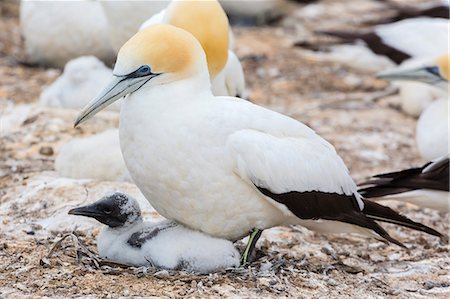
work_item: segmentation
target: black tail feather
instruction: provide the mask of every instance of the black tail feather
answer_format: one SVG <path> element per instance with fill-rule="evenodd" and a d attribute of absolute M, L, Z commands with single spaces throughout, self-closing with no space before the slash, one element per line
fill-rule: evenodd
<path fill-rule="evenodd" d="M 405 216 L 401 215 L 390 208 L 369 200 L 364 200 L 364 206 L 363 213 L 369 218 L 373 220 L 390 223 L 406 227 L 412 229 L 420 231 L 442 238 L 444 237 L 441 233 L 427 226 L 417 222 L 413 221 Z"/>

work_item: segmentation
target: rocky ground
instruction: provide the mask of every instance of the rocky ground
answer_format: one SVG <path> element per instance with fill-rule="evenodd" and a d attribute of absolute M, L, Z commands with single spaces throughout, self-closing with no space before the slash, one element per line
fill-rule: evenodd
<path fill-rule="evenodd" d="M 315 297 L 399 297 L 450 297 L 450 247 L 436 238 L 390 225 L 385 226 L 391 234 L 405 243 L 409 250 L 356 236 L 323 236 L 298 227 L 275 228 L 264 232 L 258 247 L 260 258 L 247 269 L 228 269 L 208 276 L 146 268 L 132 268 L 101 261 L 95 254 L 95 237 L 100 229 L 96 223 L 66 215 L 68 208 L 96 200 L 108 190 L 119 190 L 135 195 L 145 207 L 145 217 L 158 219 L 158 215 L 145 201 L 133 184 L 121 182 L 103 182 L 60 178 L 54 171 L 54 157 L 60 145 L 75 136 L 85 136 L 118 125 L 118 116 L 112 112 L 100 114 L 87 126 L 73 130 L 73 121 L 78 111 L 42 107 L 37 102 L 40 92 L 60 74 L 60 70 L 39 68 L 28 64 L 20 34 L 17 1 L 1 1 L 0 9 L 0 298 L 71 297 L 80 296 L 113 298 L 121 296 L 190 297 Z M 336 64 L 320 62 L 305 54 L 305 50 L 294 45 L 300 42 L 318 42 L 312 31 L 317 29 L 362 27 L 364 23 L 389 14 L 389 10 L 376 1 L 352 0 L 328 0 L 320 2 L 327 9 L 318 14 L 305 14 L 302 5 L 297 4 L 283 20 L 269 27 L 234 27 L 237 52 L 243 64 L 252 101 L 292 116 L 306 123 L 334 145 L 349 167 L 353 177 L 359 182 L 371 174 L 423 164 L 414 143 L 415 119 L 404 115 L 398 108 L 398 95 L 382 96 L 390 93 L 386 83 L 374 79 L 373 74 L 362 73 Z M 390 206 L 412 218 L 446 233 L 449 229 L 449 215 L 404 204 L 389 202 Z"/>

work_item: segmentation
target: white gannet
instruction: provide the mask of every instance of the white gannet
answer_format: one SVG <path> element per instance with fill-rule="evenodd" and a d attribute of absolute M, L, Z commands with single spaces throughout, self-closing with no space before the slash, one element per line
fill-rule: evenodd
<path fill-rule="evenodd" d="M 78 109 L 84 107 L 94 96 L 100 92 L 102 87 L 111 80 L 111 69 L 106 67 L 104 63 L 94 56 L 83 56 L 69 61 L 65 66 L 62 75 L 51 84 L 43 90 L 40 96 L 40 103 L 46 106 L 67 108 L 74 109 Z M 117 111 L 120 109 L 120 105 L 112 105 L 110 109 Z"/>
<path fill-rule="evenodd" d="M 423 207 L 434 209 L 445 212 L 449 211 L 450 204 L 449 181 L 449 154 L 432 162 L 430 162 L 421 167 L 405 169 L 401 171 L 381 174 L 375 176 L 371 179 L 361 184 L 359 192 L 366 198 L 382 200 L 396 200 L 408 202 Z"/>
<path fill-rule="evenodd" d="M 449 60 L 450 52 L 440 56 L 431 63 L 421 67 L 413 68 L 401 68 L 380 73 L 378 77 L 382 79 L 395 80 L 407 80 L 423 82 L 439 88 L 444 91 L 443 96 L 430 104 L 422 113 L 419 118 L 416 129 L 416 140 L 417 146 L 422 157 L 429 161 L 436 159 L 445 155 L 449 152 L 449 138 L 450 122 L 448 93 L 450 73 L 450 62 Z"/>
<path fill-rule="evenodd" d="M 59 149 L 55 161 L 55 169 L 58 174 L 64 177 L 79 179 L 93 179 L 107 181 L 116 181 L 120 180 L 131 181 L 120 149 L 119 135 L 117 129 L 110 129 L 103 132 L 90 136 L 79 138 L 75 138 L 64 144 Z"/>
<path fill-rule="evenodd" d="M 407 19 L 392 23 L 375 26 L 372 31 L 366 32 L 336 31 L 319 31 L 321 33 L 338 37 L 348 41 L 362 41 L 376 54 L 386 56 L 394 62 L 398 64 L 412 57 L 433 57 L 448 51 L 448 19 L 421 17 L 417 18 Z"/>
<path fill-rule="evenodd" d="M 149 265 L 167 269 L 181 270 L 202 273 L 209 273 L 222 268 L 235 267 L 239 265 L 239 253 L 230 241 L 211 237 L 200 232 L 189 229 L 172 221 L 148 222 L 143 221 L 139 204 L 134 198 L 119 192 L 115 192 L 90 205 L 74 208 L 68 212 L 72 215 L 79 215 L 93 218 L 108 226 L 102 230 L 97 239 L 97 245 L 100 256 L 106 259 L 135 266 L 142 266 Z"/>
<path fill-rule="evenodd" d="M 300 224 L 306 227 L 325 232 L 354 232 L 385 239 L 403 246 L 373 220 L 391 222 L 440 236 L 438 232 L 421 224 L 414 222 L 386 207 L 362 199 L 345 165 L 332 146 L 304 124 L 288 117 L 237 98 L 229 97 L 215 97 L 211 92 L 206 56 L 199 42 L 188 31 L 169 25 L 155 25 L 137 33 L 120 49 L 113 73 L 116 78 L 80 114 L 75 122 L 76 127 L 116 100 L 126 95 L 121 107 L 120 140 L 123 155 L 132 179 L 157 211 L 165 217 L 212 236 L 234 240 L 241 238 L 252 232 L 240 263 L 246 264 L 250 252 L 263 229 L 286 224 Z"/>
<path fill-rule="evenodd" d="M 232 50 L 232 44 L 233 36 L 228 24 L 228 19 L 223 9 L 217 0 L 202 0 L 198 1 L 186 0 L 173 0 L 166 9 L 155 15 L 145 22 L 140 28 L 140 31 L 152 25 L 165 23 L 173 25 L 188 31 L 196 37 L 202 46 L 206 54 L 212 85 L 212 90 L 215 96 L 233 96 L 244 97 L 245 93 L 245 80 L 243 70 L 238 58 Z M 228 51 L 224 52 L 223 46 L 226 44 Z M 227 39 L 224 38 L 228 35 Z"/>
<path fill-rule="evenodd" d="M 32 62 L 48 66 L 59 67 L 63 67 L 66 62 L 77 57 L 87 55 L 93 55 L 104 61 L 113 62 L 115 54 L 107 37 L 107 21 L 103 13 L 101 5 L 98 1 L 33 1 L 21 0 L 20 17 L 21 29 L 25 42 L 25 48 Z"/>

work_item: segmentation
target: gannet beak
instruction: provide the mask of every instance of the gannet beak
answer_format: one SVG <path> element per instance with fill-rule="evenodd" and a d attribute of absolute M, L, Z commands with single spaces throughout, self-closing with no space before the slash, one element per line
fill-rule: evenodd
<path fill-rule="evenodd" d="M 105 214 L 100 210 L 98 209 L 97 205 L 93 204 L 91 205 L 83 206 L 71 209 L 72 210 L 69 210 L 68 214 L 72 215 L 76 215 L 89 217 L 94 218 L 99 216 L 103 216 Z"/>
<path fill-rule="evenodd" d="M 113 202 L 102 201 L 96 202 L 92 204 L 75 208 L 69 210 L 68 214 L 72 215 L 76 215 L 88 217 L 96 219 L 98 221 L 111 227 L 115 227 L 122 226 L 124 223 L 123 219 L 120 219 L 119 215 L 117 215 L 117 210 L 114 209 Z"/>
<path fill-rule="evenodd" d="M 412 69 L 399 69 L 388 71 L 381 72 L 377 76 L 378 79 L 389 80 L 389 81 L 396 80 L 402 80 L 417 81 L 426 83 L 431 84 L 436 84 L 446 80 L 440 75 L 438 66 L 434 66 L 432 67 L 424 67 Z"/>
<path fill-rule="evenodd" d="M 80 113 L 75 121 L 74 126 L 75 127 L 91 118 L 100 111 L 106 107 L 122 97 L 135 91 L 155 76 L 136 77 L 124 76 L 118 76 L 114 75 L 113 79 L 103 91 L 98 95 L 89 103 L 86 106 Z"/>

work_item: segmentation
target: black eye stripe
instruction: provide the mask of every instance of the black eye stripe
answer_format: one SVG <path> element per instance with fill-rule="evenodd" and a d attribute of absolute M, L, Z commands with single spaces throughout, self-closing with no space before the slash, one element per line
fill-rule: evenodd
<path fill-rule="evenodd" d="M 438 67 L 436 66 L 432 66 L 434 67 L 428 67 L 424 68 L 427 69 L 425 70 L 439 77 L 441 77 L 441 75 Z"/>
<path fill-rule="evenodd" d="M 140 67 L 135 71 L 127 75 L 122 76 L 128 79 L 129 78 L 136 78 L 148 76 L 152 75 L 156 75 L 155 74 L 151 72 L 151 68 L 147 65 L 144 65 Z"/>

